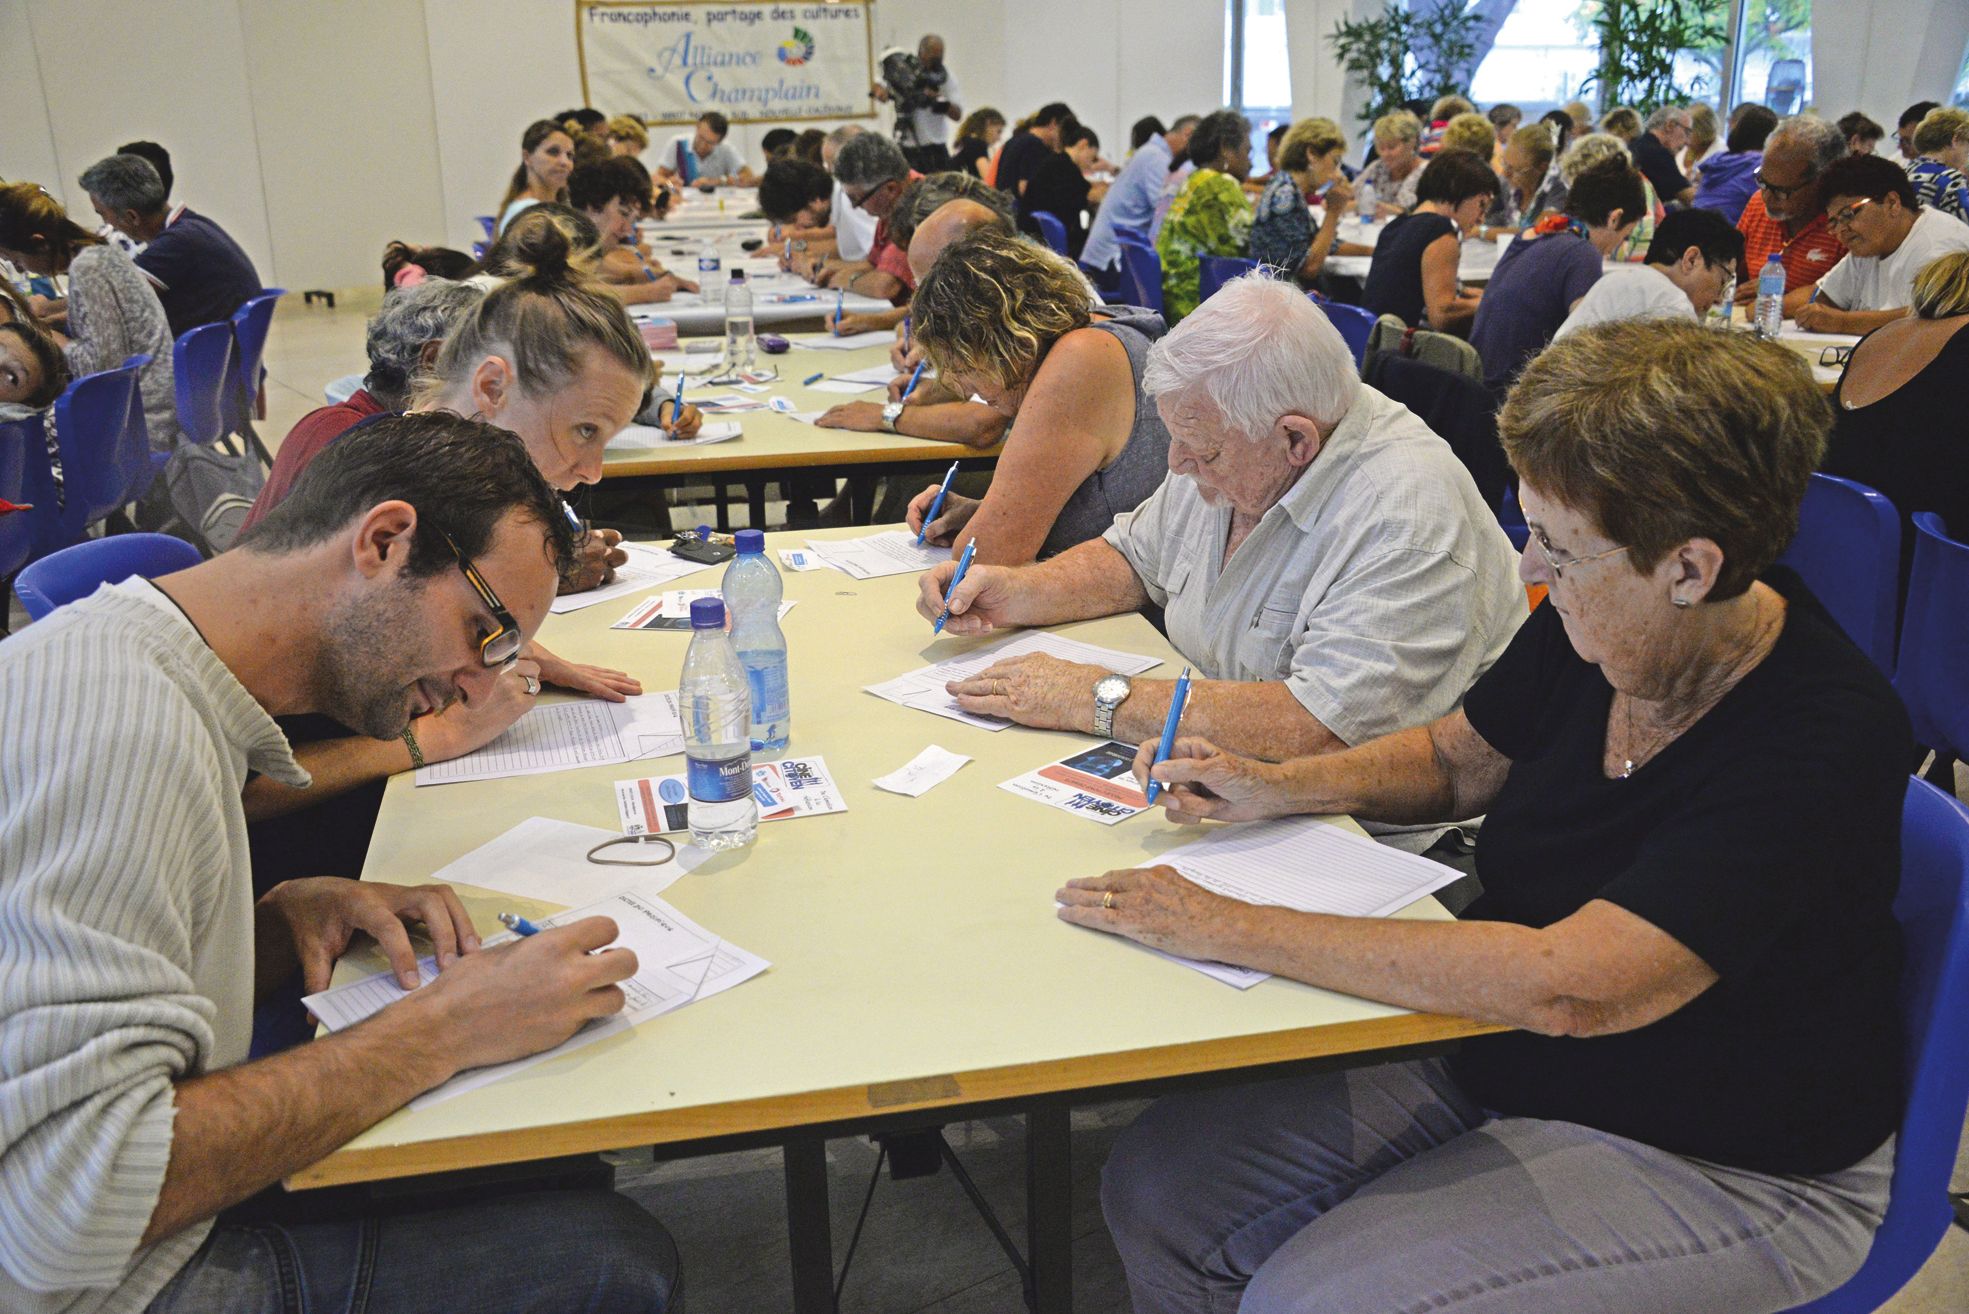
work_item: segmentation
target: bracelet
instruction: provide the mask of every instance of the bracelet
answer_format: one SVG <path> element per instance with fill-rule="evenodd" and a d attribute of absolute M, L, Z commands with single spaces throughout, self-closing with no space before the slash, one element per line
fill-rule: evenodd
<path fill-rule="evenodd" d="M 413 769 L 421 769 L 427 764 L 423 753 L 414 734 L 414 730 L 410 724 L 406 724 L 401 736 L 402 740 L 407 748 L 413 763 Z"/>

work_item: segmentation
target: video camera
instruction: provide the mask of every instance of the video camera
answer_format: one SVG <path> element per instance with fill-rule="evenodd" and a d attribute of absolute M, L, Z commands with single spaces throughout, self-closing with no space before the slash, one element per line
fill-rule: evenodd
<path fill-rule="evenodd" d="M 915 53 L 899 48 L 891 48 L 882 55 L 880 66 L 883 80 L 899 118 L 919 110 L 944 110 L 948 103 L 943 96 L 943 89 L 948 79 L 948 70 L 942 67 L 925 71 Z"/>

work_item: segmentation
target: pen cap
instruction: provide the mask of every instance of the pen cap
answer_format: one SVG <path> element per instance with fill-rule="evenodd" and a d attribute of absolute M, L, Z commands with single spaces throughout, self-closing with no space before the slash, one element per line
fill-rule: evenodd
<path fill-rule="evenodd" d="M 744 529 L 736 532 L 734 540 L 737 553 L 741 555 L 764 553 L 764 538 L 763 531 L 755 529 Z"/>
<path fill-rule="evenodd" d="M 692 601 L 690 605 L 690 622 L 693 630 L 723 630 L 725 621 L 725 609 L 723 601 L 718 598 L 700 598 Z"/>

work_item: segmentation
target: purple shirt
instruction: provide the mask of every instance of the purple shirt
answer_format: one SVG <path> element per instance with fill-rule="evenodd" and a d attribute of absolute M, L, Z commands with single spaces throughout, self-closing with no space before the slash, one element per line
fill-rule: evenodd
<path fill-rule="evenodd" d="M 1498 390 L 1509 383 L 1529 359 L 1545 347 L 1577 301 L 1596 283 L 1603 273 L 1602 257 L 1590 242 L 1569 230 L 1532 238 L 1521 237 L 1506 248 L 1495 267 L 1472 326 L 1471 341 L 1483 359 L 1486 385 Z"/>

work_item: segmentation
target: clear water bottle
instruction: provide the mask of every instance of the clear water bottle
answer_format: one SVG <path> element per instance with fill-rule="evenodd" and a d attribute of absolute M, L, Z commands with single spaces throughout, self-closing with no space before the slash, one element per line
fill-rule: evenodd
<path fill-rule="evenodd" d="M 750 844 L 756 836 L 758 809 L 754 795 L 749 745 L 750 696 L 743 668 L 724 628 L 725 604 L 717 598 L 700 598 L 691 603 L 692 638 L 684 662 L 679 694 L 685 736 L 690 842 L 705 849 L 736 849 Z"/>
<path fill-rule="evenodd" d="M 780 753 L 787 747 L 790 733 L 790 707 L 786 640 L 778 622 L 778 611 L 784 592 L 779 570 L 764 549 L 764 534 L 749 528 L 734 535 L 737 553 L 724 574 L 720 591 L 732 618 L 730 638 L 748 682 L 751 697 L 750 746 L 754 753 Z"/>
<path fill-rule="evenodd" d="M 752 291 L 743 270 L 734 268 L 731 273 L 724 300 L 725 355 L 727 370 L 749 368 L 755 363 L 756 353 Z"/>
<path fill-rule="evenodd" d="M 698 282 L 701 294 L 706 304 L 717 305 L 723 293 L 721 260 L 715 243 L 707 239 L 700 243 L 698 255 Z"/>
<path fill-rule="evenodd" d="M 1376 219 L 1376 194 L 1374 186 L 1371 182 L 1362 180 L 1356 192 L 1357 211 L 1360 221 L 1363 225 L 1372 225 Z"/>
<path fill-rule="evenodd" d="M 1736 285 L 1735 277 L 1725 280 L 1721 294 L 1716 302 L 1710 308 L 1704 322 L 1710 328 L 1726 331 L 1732 327 Z"/>
<path fill-rule="evenodd" d="M 1786 276 L 1783 264 L 1778 253 L 1772 252 L 1758 277 L 1754 327 L 1759 337 L 1776 341 L 1782 334 L 1783 310 Z"/>

